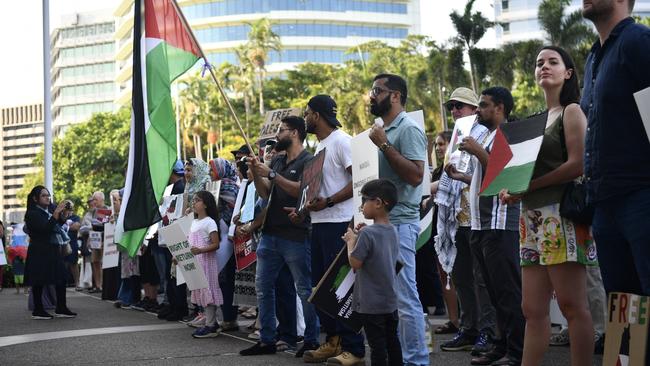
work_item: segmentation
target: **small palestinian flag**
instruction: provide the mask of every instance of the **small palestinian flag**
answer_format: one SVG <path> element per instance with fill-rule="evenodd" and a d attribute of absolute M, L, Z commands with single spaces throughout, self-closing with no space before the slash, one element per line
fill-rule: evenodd
<path fill-rule="evenodd" d="M 134 256 L 142 242 L 148 227 L 161 219 L 158 207 L 164 190 L 168 183 L 172 168 L 177 158 L 176 145 L 176 120 L 170 93 L 171 83 L 194 65 L 201 55 L 200 49 L 194 40 L 172 0 L 144 0 L 144 12 L 141 0 L 136 0 L 134 10 L 133 82 L 132 93 L 132 115 L 129 158 L 123 201 L 115 232 L 115 242 L 128 251 L 129 255 Z"/>
<path fill-rule="evenodd" d="M 619 350 L 617 359 L 616 366 L 629 366 L 630 344 L 630 325 L 628 324 L 624 329 L 623 333 L 621 337 L 621 344 Z"/>
<path fill-rule="evenodd" d="M 426 244 L 430 239 L 432 235 L 434 208 L 433 210 L 434 201 L 433 196 L 428 202 L 428 203 L 424 210 L 421 210 L 420 215 L 420 229 L 418 238 L 416 242 L 416 251 Z"/>
<path fill-rule="evenodd" d="M 544 135 L 547 118 L 547 113 L 541 113 L 523 120 L 506 123 L 497 128 L 490 154 L 487 167 L 480 191 L 481 196 L 496 196 L 503 188 L 512 193 L 521 193 L 527 191 Z"/>

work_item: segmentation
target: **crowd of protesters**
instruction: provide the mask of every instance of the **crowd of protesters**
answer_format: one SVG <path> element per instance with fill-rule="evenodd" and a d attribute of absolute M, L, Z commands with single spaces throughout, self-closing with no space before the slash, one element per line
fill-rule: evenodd
<path fill-rule="evenodd" d="M 434 137 L 432 181 L 424 181 L 428 157 L 426 132 L 404 112 L 409 90 L 402 76 L 379 73 L 369 87 L 370 112 L 384 122 L 372 126 L 368 135 L 378 149 L 379 177 L 361 187 L 362 207 L 353 205 L 351 136 L 340 129 L 335 100 L 325 94 L 312 97 L 304 108 L 304 117 L 284 117 L 274 139 L 263 143 L 259 157 L 245 145 L 232 153 L 234 162 L 219 158 L 206 162 L 196 158 L 174 164 L 169 182 L 172 195 L 186 195 L 187 213 L 194 214 L 189 242 L 208 281 L 208 288 L 188 292 L 186 284 L 177 285 L 175 261 L 159 234 L 148 237 L 135 258 L 121 252 L 119 268 L 102 270 L 102 251 L 90 246 L 89 232 L 99 231 L 119 213 L 122 191 L 110 192 L 113 214 L 105 217 L 104 193 L 98 191 L 89 198 L 87 211 L 81 219 L 66 201 L 53 206 L 48 190 L 39 185 L 29 194 L 25 224 L 30 241 L 24 276 L 34 295 L 34 319 L 50 319 L 41 301 L 44 286 L 55 286 L 55 317 L 74 317 L 65 300 L 66 272 L 70 281 L 115 302 L 116 307 L 156 312 L 161 320 L 182 321 L 196 328 L 191 336 L 205 339 L 239 328 L 238 315 L 257 319 L 248 329 L 256 344 L 239 352 L 243 356 L 270 354 L 289 349 L 306 362 L 339 365 L 363 365 L 368 341 L 372 365 L 429 365 L 426 314 L 448 315 L 449 321 L 432 331 L 454 336 L 439 346 L 442 351 L 472 351 L 467 361 L 474 365 L 540 365 L 549 344 L 571 344 L 571 365 L 591 365 L 595 348 L 603 352 L 606 292 L 626 292 L 650 296 L 650 145 L 632 94 L 650 86 L 650 30 L 629 17 L 635 1 L 600 1 L 583 4 L 583 15 L 594 23 L 599 36 L 588 56 L 582 89 L 572 57 L 560 47 L 543 47 L 531 69 L 546 101 L 546 127 L 528 191 L 519 194 L 503 190 L 495 197 L 478 195 L 498 128 L 509 121 L 516 102 L 508 89 L 494 85 L 477 94 L 469 88 L 454 89 L 445 105 L 454 119 L 473 118 L 470 134 L 460 141 L 458 149 L 470 156 L 466 170 L 443 162 L 452 135 L 445 131 Z M 361 334 L 315 307 L 308 298 L 343 247 L 356 274 L 352 306 L 362 322 Z M 326 150 L 319 195 L 307 203 L 306 210 L 296 210 L 303 170 L 313 155 L 304 148 L 307 134 L 314 134 L 318 141 L 315 153 Z M 587 198 L 595 210 L 592 226 L 563 217 L 560 206 L 566 186 L 582 177 L 587 187 Z M 254 241 L 257 259 L 253 266 L 237 272 L 234 255 L 220 264 L 217 251 L 243 238 Z M 434 231 L 429 242 L 416 251 L 421 210 L 435 209 Z M 549 307 L 553 294 L 569 327 L 552 336 Z M 238 194 L 255 194 L 253 218 L 243 223 L 242 212 L 233 212 Z M 205 190 L 210 181 L 221 181 L 218 198 Z M 366 226 L 352 221 L 355 211 L 375 222 Z M 80 253 L 84 278 L 79 274 Z M 69 243 L 72 253 L 61 250 Z"/>

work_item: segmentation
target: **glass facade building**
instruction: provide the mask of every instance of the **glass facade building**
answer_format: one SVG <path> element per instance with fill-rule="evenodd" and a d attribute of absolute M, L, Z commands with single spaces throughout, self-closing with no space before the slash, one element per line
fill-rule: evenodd
<path fill-rule="evenodd" d="M 543 39 L 544 35 L 539 23 L 537 15 L 539 6 L 542 0 L 494 0 L 495 17 L 496 21 L 501 23 L 501 26 L 496 26 L 497 44 L 501 44 L 532 39 Z M 636 0 L 633 14 L 643 17 L 650 16 L 650 0 Z M 572 0 L 571 5 L 567 8 L 567 13 L 572 12 L 581 8 L 582 4 L 582 0 Z"/>
<path fill-rule="evenodd" d="M 115 107 L 114 101 L 117 94 L 117 87 L 115 81 L 116 69 L 115 58 L 116 44 L 114 39 L 115 21 L 108 10 L 67 15 L 63 17 L 62 25 L 51 34 L 52 54 L 52 111 L 53 125 L 57 133 L 63 132 L 68 125 L 87 120 L 93 113 L 113 111 Z"/>
<path fill-rule="evenodd" d="M 418 34 L 420 30 L 420 0 L 178 0 L 179 5 L 212 64 L 218 65 L 224 62 L 237 63 L 233 49 L 246 42 L 250 26 L 246 24 L 261 18 L 268 18 L 273 24 L 273 30 L 281 37 L 282 47 L 281 52 L 271 52 L 267 68 L 270 73 L 282 72 L 304 62 L 339 63 L 351 58 L 358 58 L 359 54 L 344 54 L 347 49 L 372 40 L 380 40 L 394 46 L 410 34 Z M 128 103 L 130 97 L 133 12 L 133 0 L 123 0 L 114 12 L 117 22 L 115 38 L 117 47 L 117 80 L 119 87 L 118 105 Z"/>

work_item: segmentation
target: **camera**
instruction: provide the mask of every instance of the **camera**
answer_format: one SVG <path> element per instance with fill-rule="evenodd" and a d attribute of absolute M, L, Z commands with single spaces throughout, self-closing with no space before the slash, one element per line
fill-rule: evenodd
<path fill-rule="evenodd" d="M 242 159 L 236 162 L 236 165 L 239 171 L 242 175 L 243 177 L 247 177 L 248 167 L 248 166 L 246 163 L 246 157 L 243 157 Z"/>
<path fill-rule="evenodd" d="M 67 210 L 72 210 L 74 206 L 72 201 L 68 200 L 65 200 L 64 203 L 64 208 Z"/>

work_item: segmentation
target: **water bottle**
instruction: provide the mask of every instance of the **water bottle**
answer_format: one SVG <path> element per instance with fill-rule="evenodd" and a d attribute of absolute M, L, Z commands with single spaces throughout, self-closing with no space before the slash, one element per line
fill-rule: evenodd
<path fill-rule="evenodd" d="M 434 342 L 433 329 L 427 315 L 427 313 L 423 313 L 424 320 L 425 324 L 425 343 L 428 349 L 428 353 L 430 354 L 434 352 Z"/>

